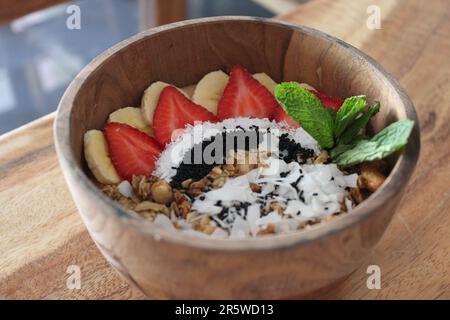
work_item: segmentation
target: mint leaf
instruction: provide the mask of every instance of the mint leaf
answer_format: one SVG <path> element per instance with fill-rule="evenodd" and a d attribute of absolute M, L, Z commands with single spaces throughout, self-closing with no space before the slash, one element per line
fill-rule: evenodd
<path fill-rule="evenodd" d="M 333 121 L 334 124 L 337 115 L 337 111 L 335 109 L 327 108 L 326 109 L 330 115 Z M 334 126 L 333 127 L 334 129 Z"/>
<path fill-rule="evenodd" d="M 335 136 L 339 137 L 350 124 L 354 121 L 361 111 L 365 108 L 367 104 L 365 96 L 352 96 L 354 97 L 347 98 L 342 105 L 338 111 L 336 117 L 335 124 Z"/>
<path fill-rule="evenodd" d="M 351 149 L 360 141 L 366 139 L 366 137 L 362 135 L 357 135 L 351 142 L 345 143 L 341 141 L 336 144 L 329 152 L 330 157 L 331 159 L 335 159 L 341 154 Z"/>
<path fill-rule="evenodd" d="M 353 148 L 342 153 L 336 157 L 335 162 L 337 164 L 344 167 L 353 165 L 368 161 L 380 160 L 403 148 L 407 143 L 410 134 L 414 125 L 414 122 L 410 120 L 402 120 L 392 124 L 385 128 L 369 140 L 362 140 L 356 143 L 356 144 Z"/>
<path fill-rule="evenodd" d="M 319 144 L 323 148 L 331 148 L 334 144 L 334 137 L 333 130 L 334 122 L 332 116 L 329 111 L 325 108 L 317 97 L 299 84 L 292 82 L 278 84 L 275 89 L 275 96 L 290 117 L 300 124 L 302 128 L 310 134 Z"/>
<path fill-rule="evenodd" d="M 361 129 L 365 128 L 370 118 L 374 116 L 380 110 L 380 104 L 377 100 L 366 112 L 359 117 L 354 120 L 350 125 L 342 134 L 339 139 L 342 143 L 347 144 L 351 143 L 361 130 Z"/>

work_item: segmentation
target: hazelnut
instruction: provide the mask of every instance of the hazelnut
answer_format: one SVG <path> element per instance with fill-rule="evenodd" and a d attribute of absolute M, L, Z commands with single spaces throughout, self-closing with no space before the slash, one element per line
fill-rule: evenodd
<path fill-rule="evenodd" d="M 361 177 L 365 187 L 372 193 L 376 191 L 384 182 L 386 178 L 379 170 L 374 167 L 370 166 L 363 166 L 361 170 L 361 174 L 360 177 Z"/>
<path fill-rule="evenodd" d="M 154 201 L 161 204 L 166 204 L 172 201 L 173 197 L 173 192 L 171 187 L 167 181 L 163 180 L 160 180 L 151 185 L 151 194 Z"/>

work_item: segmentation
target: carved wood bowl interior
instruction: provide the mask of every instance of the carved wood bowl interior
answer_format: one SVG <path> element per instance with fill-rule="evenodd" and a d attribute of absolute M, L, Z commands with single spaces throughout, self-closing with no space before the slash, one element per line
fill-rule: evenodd
<path fill-rule="evenodd" d="M 358 267 L 382 235 L 394 213 L 418 158 L 420 143 L 418 121 L 413 104 L 394 79 L 369 57 L 344 42 L 315 30 L 267 19 L 244 17 L 216 17 L 177 23 L 148 30 L 122 42 L 103 53 L 85 67 L 67 89 L 60 103 L 55 123 L 55 140 L 59 161 L 74 200 L 89 231 L 102 253 L 123 276 L 152 298 L 294 298 L 308 296 L 340 281 Z M 220 69 L 228 72 L 233 64 L 241 64 L 251 72 L 265 72 L 278 82 L 290 80 L 309 83 L 323 93 L 345 97 L 361 94 L 367 95 L 369 103 L 376 99 L 381 101 L 381 111 L 371 122 L 372 131 L 377 132 L 393 121 L 409 118 L 416 122 L 408 145 L 402 153 L 391 158 L 392 171 L 382 187 L 350 213 L 313 228 L 295 233 L 240 240 L 199 239 L 179 232 L 162 230 L 145 220 L 133 217 L 118 205 L 101 193 L 90 178 L 83 156 L 83 134 L 90 129 L 101 129 L 110 112 L 126 106 L 139 106 L 143 91 L 154 81 L 161 80 L 181 87 L 196 83 L 208 72 Z"/>

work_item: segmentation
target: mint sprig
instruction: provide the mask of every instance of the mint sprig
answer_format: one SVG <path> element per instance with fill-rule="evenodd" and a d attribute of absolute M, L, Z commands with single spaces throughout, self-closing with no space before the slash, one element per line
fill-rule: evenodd
<path fill-rule="evenodd" d="M 370 161 L 380 160 L 402 149 L 406 145 L 410 134 L 414 125 L 414 122 L 410 120 L 402 120 L 394 123 L 385 128 L 380 132 L 369 140 L 361 140 L 356 143 L 354 147 L 339 154 L 334 160 L 335 163 L 344 167 Z"/>
<path fill-rule="evenodd" d="M 367 108 L 367 101 L 365 96 L 354 96 L 346 99 L 341 107 L 337 112 L 331 109 L 325 108 L 317 97 L 306 89 L 295 82 L 277 84 L 275 91 L 275 96 L 287 113 L 291 117 L 318 142 L 321 148 L 328 150 L 332 161 L 341 166 L 349 166 L 364 162 L 382 159 L 403 148 L 406 144 L 414 124 L 412 120 L 403 120 L 392 124 L 370 139 L 365 138 L 361 133 L 371 118 L 380 110 L 380 103 L 376 101 L 371 107 Z"/>
<path fill-rule="evenodd" d="M 328 110 L 314 94 L 298 84 L 293 82 L 279 84 L 275 90 L 275 96 L 287 113 L 307 131 L 319 144 L 323 148 L 331 148 L 334 144 L 334 122 L 332 116 Z"/>
<path fill-rule="evenodd" d="M 371 117 L 373 117 L 380 110 L 380 104 L 377 100 L 372 106 L 359 117 L 352 122 L 348 127 L 341 135 L 339 139 L 342 143 L 349 144 L 355 139 L 362 129 L 364 129 L 368 123 Z"/>
<path fill-rule="evenodd" d="M 335 125 L 335 133 L 336 137 L 340 137 L 342 134 L 348 127 L 364 109 L 367 105 L 366 96 L 352 96 L 354 97 L 347 98 L 342 105 L 338 111 L 336 116 Z"/>

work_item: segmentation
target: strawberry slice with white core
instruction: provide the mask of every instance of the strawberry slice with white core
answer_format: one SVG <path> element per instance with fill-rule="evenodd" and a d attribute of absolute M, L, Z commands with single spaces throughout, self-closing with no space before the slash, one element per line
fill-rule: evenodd
<path fill-rule="evenodd" d="M 217 112 L 217 117 L 221 120 L 229 118 L 243 117 L 264 118 L 271 118 L 275 108 L 279 105 L 272 93 L 251 75 L 246 69 L 236 64 L 232 69 L 230 75 L 229 80 L 225 88 L 224 93 L 218 105 Z"/>
<path fill-rule="evenodd" d="M 104 131 L 108 146 L 111 160 L 117 172 L 121 178 L 126 180 L 131 181 L 133 175 L 141 175 L 148 176 L 153 172 L 157 160 L 162 150 L 156 140 L 144 133 L 128 125 L 119 123 L 109 123 L 104 126 Z"/>
<path fill-rule="evenodd" d="M 168 86 L 162 90 L 153 117 L 153 131 L 156 139 L 162 147 L 169 143 L 170 143 L 173 138 L 180 133 L 179 129 L 183 129 L 187 125 L 192 125 L 205 121 L 216 122 L 217 118 L 209 111 L 205 108 L 192 102 L 181 93 L 174 86 Z"/>

